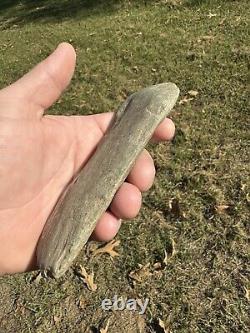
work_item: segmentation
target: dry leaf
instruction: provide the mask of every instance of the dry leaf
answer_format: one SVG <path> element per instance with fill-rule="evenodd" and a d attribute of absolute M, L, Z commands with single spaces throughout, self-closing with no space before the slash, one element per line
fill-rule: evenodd
<path fill-rule="evenodd" d="M 198 95 L 198 91 L 194 90 L 190 90 L 189 92 L 188 90 L 188 95 L 193 96 L 191 97 L 196 97 Z"/>
<path fill-rule="evenodd" d="M 174 240 L 172 238 L 171 241 L 171 251 L 170 255 L 169 253 L 167 253 L 166 249 L 164 252 L 164 257 L 163 262 L 166 266 L 168 263 L 169 259 L 173 258 L 176 254 L 177 253 L 176 248 L 176 244 Z"/>
<path fill-rule="evenodd" d="M 248 289 L 244 287 L 245 292 L 245 296 L 248 301 L 250 301 L 249 289 Z"/>
<path fill-rule="evenodd" d="M 216 17 L 217 15 L 218 14 L 214 14 L 210 12 L 209 13 L 207 16 L 208 17 L 211 19 L 212 17 Z"/>
<path fill-rule="evenodd" d="M 226 20 L 226 18 L 223 18 L 219 23 L 220 26 L 224 24 Z"/>
<path fill-rule="evenodd" d="M 110 325 L 110 319 L 109 321 L 108 319 L 107 324 L 105 328 L 101 328 L 100 331 L 100 333 L 108 333 L 109 323 Z"/>
<path fill-rule="evenodd" d="M 61 320 L 60 317 L 59 317 L 55 315 L 53 317 L 54 324 L 57 325 L 60 321 Z"/>
<path fill-rule="evenodd" d="M 172 249 L 171 254 L 171 258 L 175 256 L 177 252 L 176 249 L 176 244 L 174 240 L 172 238 L 171 241 L 171 245 Z"/>
<path fill-rule="evenodd" d="M 40 271 L 34 279 L 33 282 L 37 284 L 39 284 L 39 283 L 42 278 L 43 277 L 41 272 Z"/>
<path fill-rule="evenodd" d="M 164 252 L 164 257 L 163 262 L 166 266 L 168 262 L 168 254 L 166 250 Z"/>
<path fill-rule="evenodd" d="M 197 42 L 200 43 L 203 41 L 211 41 L 215 39 L 215 37 L 210 35 L 206 35 L 208 36 L 202 36 L 198 38 Z"/>
<path fill-rule="evenodd" d="M 132 69 L 135 73 L 138 73 L 139 69 L 138 70 L 138 66 L 133 66 Z"/>
<path fill-rule="evenodd" d="M 164 322 L 159 318 L 158 321 L 158 325 L 159 323 L 160 329 L 161 327 L 164 333 L 169 333 L 169 328 L 167 327 L 166 326 Z"/>
<path fill-rule="evenodd" d="M 219 213 L 223 213 L 224 212 L 231 207 L 228 205 L 217 205 L 216 207 L 216 211 Z"/>
<path fill-rule="evenodd" d="M 180 218 L 186 218 L 186 216 L 182 209 L 181 204 L 180 206 L 180 202 L 178 198 L 174 198 L 170 200 L 169 203 L 170 213 L 175 216 L 173 217 Z"/>
<path fill-rule="evenodd" d="M 172 6 L 178 6 L 182 4 L 182 0 L 162 0 L 161 3 L 164 4 Z"/>
<path fill-rule="evenodd" d="M 119 254 L 119 253 L 115 251 L 114 252 L 114 248 L 120 245 L 120 241 L 118 240 L 112 240 L 104 246 L 95 250 L 93 253 L 93 256 L 97 256 L 96 255 L 105 253 L 110 255 L 112 258 L 120 255 Z"/>
<path fill-rule="evenodd" d="M 94 273 L 88 274 L 85 269 L 82 265 L 80 265 L 80 269 L 78 273 L 80 273 L 79 274 L 83 280 L 83 281 L 87 286 L 87 288 L 91 291 L 95 291 L 97 290 L 97 286 L 94 282 Z"/>
<path fill-rule="evenodd" d="M 149 276 L 153 274 L 150 271 L 150 263 L 147 263 L 147 264 L 143 266 L 144 265 L 139 265 L 139 269 L 132 271 L 129 273 L 129 277 L 134 280 L 138 282 L 142 282 Z"/>
<path fill-rule="evenodd" d="M 80 295 L 77 302 L 77 306 L 81 309 L 84 309 L 85 308 L 87 303 L 85 299 L 84 299 L 82 295 Z"/>
<path fill-rule="evenodd" d="M 158 270 L 162 268 L 162 264 L 160 262 L 156 262 L 155 264 L 154 262 L 153 268 L 157 270 Z"/>
<path fill-rule="evenodd" d="M 183 96 L 185 97 L 179 101 L 179 105 L 185 104 L 193 100 L 195 98 L 188 98 L 187 96 Z"/>

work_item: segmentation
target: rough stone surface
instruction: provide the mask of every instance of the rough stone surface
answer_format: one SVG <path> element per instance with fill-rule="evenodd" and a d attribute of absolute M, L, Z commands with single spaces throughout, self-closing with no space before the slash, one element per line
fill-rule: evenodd
<path fill-rule="evenodd" d="M 179 90 L 175 84 L 169 83 L 165 83 L 148 87 L 128 97 L 116 113 L 107 132 L 99 144 L 95 153 L 62 194 L 47 221 L 38 244 L 37 255 L 39 267 L 45 273 L 56 278 L 64 274 L 89 238 L 95 227 L 98 220 L 108 207 L 120 185 L 124 182 L 136 159 L 151 137 L 156 128 L 172 109 L 179 95 Z"/>

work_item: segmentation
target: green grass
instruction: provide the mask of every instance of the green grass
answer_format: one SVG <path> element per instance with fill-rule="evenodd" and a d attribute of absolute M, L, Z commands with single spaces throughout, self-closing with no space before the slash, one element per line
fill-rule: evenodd
<path fill-rule="evenodd" d="M 249 4 L 247 0 L 235 1 L 79 1 L 4 1 L 0 3 L 0 88 L 14 81 L 50 53 L 60 41 L 70 41 L 77 50 L 77 68 L 71 85 L 66 93 L 48 112 L 56 114 L 87 114 L 114 110 L 128 94 L 147 85 L 167 81 L 175 82 L 181 89 L 180 101 L 186 96 L 189 90 L 197 90 L 198 94 L 191 102 L 176 105 L 172 117 L 176 124 L 176 136 L 172 143 L 148 147 L 156 162 L 157 178 L 153 187 L 144 197 L 144 203 L 140 215 L 134 221 L 124 224 L 118 238 L 122 241 L 119 250 L 120 256 L 113 261 L 108 257 L 79 257 L 77 263 L 83 263 L 88 271 L 93 270 L 98 288 L 96 292 L 89 292 L 72 269 L 60 281 L 33 281 L 34 273 L 0 278 L 0 332 L 95 332 L 110 318 L 109 332 L 138 332 L 138 315 L 125 312 L 113 313 L 102 311 L 100 304 L 102 299 L 116 294 L 132 297 L 150 297 L 150 302 L 146 314 L 141 318 L 142 332 L 162 332 L 158 324 L 159 317 L 169 326 L 169 332 L 248 332 L 249 288 L 248 272 L 249 210 L 249 88 L 248 78 L 250 49 L 248 44 L 249 28 Z M 135 285 L 129 276 L 130 272 L 148 263 L 151 275 Z M 164 269 L 155 269 L 154 264 L 163 261 L 165 249 L 171 257 Z M 175 253 L 171 258 L 174 243 Z"/>

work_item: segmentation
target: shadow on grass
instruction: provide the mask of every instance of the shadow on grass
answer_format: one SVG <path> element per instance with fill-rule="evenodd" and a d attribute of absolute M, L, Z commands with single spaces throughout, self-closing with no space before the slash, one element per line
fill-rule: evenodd
<path fill-rule="evenodd" d="M 112 13 L 113 11 L 125 6 L 127 7 L 131 4 L 136 5 L 152 5 L 153 3 L 165 5 L 159 0 L 53 0 L 36 0 L 38 1 L 30 0 L 0 0 L 0 29 L 7 29 L 16 25 L 24 25 L 30 22 L 42 21 L 43 22 L 59 22 L 71 18 L 82 18 L 105 13 L 106 14 Z M 187 0 L 182 3 L 186 6 L 191 7 L 199 6 L 205 4 L 214 4 L 214 0 Z M 235 1 L 233 0 L 223 0 L 226 1 Z M 224 2 L 222 0 L 218 2 Z"/>
<path fill-rule="evenodd" d="M 47 22 L 59 22 L 72 17 L 84 17 L 92 15 L 99 14 L 103 12 L 108 13 L 116 9 L 124 1 L 108 0 L 54 0 L 56 1 L 48 0 L 37 0 L 39 1 L 25 0 L 21 1 L 15 0 L 2 0 L 0 3 L 0 26 L 6 29 L 14 25 L 23 25 L 30 22 L 40 21 Z"/>
<path fill-rule="evenodd" d="M 238 0 L 217 0 L 219 1 L 211 0 L 186 0 L 185 6 L 186 5 L 188 7 L 195 7 L 204 5 L 213 6 L 218 6 L 223 4 L 224 3 L 236 2 Z"/>

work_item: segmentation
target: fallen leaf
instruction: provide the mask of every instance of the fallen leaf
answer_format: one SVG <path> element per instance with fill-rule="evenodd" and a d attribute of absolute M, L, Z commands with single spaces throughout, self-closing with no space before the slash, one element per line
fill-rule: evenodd
<path fill-rule="evenodd" d="M 210 41 L 214 40 L 215 37 L 210 35 L 204 35 L 206 36 L 202 36 L 198 38 L 197 42 L 200 43 L 203 41 Z"/>
<path fill-rule="evenodd" d="M 164 257 L 163 262 L 166 266 L 167 265 L 169 260 L 175 256 L 177 252 L 176 249 L 176 244 L 174 240 L 172 238 L 171 240 L 171 253 L 168 253 L 165 249 L 164 253 Z"/>
<path fill-rule="evenodd" d="M 170 214 L 171 213 L 176 218 L 186 218 L 186 216 L 182 209 L 180 202 L 178 198 L 174 198 L 169 201 Z"/>
<path fill-rule="evenodd" d="M 109 321 L 108 319 L 107 324 L 105 328 L 101 328 L 100 331 L 100 333 L 108 333 L 109 323 L 110 325 L 110 319 Z"/>
<path fill-rule="evenodd" d="M 216 207 L 216 211 L 219 213 L 223 213 L 224 212 L 231 207 L 228 205 L 217 205 Z"/>
<path fill-rule="evenodd" d="M 176 244 L 174 240 L 175 239 L 171 239 L 171 245 L 172 249 L 171 253 L 171 257 L 174 257 L 176 254 L 177 253 L 176 248 Z"/>
<path fill-rule="evenodd" d="M 60 321 L 60 317 L 59 317 L 55 315 L 53 317 L 54 324 L 57 325 Z"/>
<path fill-rule="evenodd" d="M 85 299 L 84 299 L 82 295 L 80 295 L 78 300 L 77 303 L 77 304 L 80 309 L 84 309 L 85 308 L 87 303 Z"/>
<path fill-rule="evenodd" d="M 162 264 L 160 262 L 156 262 L 155 264 L 154 262 L 153 268 L 157 270 L 158 270 L 162 268 Z"/>
<path fill-rule="evenodd" d="M 90 274 L 87 273 L 85 268 L 81 265 L 79 266 L 80 270 L 79 269 L 78 273 L 83 280 L 87 287 L 90 291 L 95 291 L 97 290 L 97 286 L 94 282 L 94 274 L 93 272 Z"/>
<path fill-rule="evenodd" d="M 211 19 L 212 17 L 216 17 L 217 15 L 218 14 L 214 14 L 210 12 L 209 13 L 207 16 L 208 17 Z"/>
<path fill-rule="evenodd" d="M 244 287 L 245 292 L 245 296 L 248 301 L 250 301 L 249 289 L 248 289 Z"/>
<path fill-rule="evenodd" d="M 190 90 L 189 92 L 188 90 L 188 95 L 193 96 L 191 97 L 196 97 L 198 95 L 198 91 L 194 90 Z"/>
<path fill-rule="evenodd" d="M 226 20 L 226 18 L 223 18 L 219 23 L 220 26 L 224 24 Z"/>
<path fill-rule="evenodd" d="M 178 6 L 182 4 L 182 0 L 162 0 L 161 3 L 164 4 L 171 6 Z"/>
<path fill-rule="evenodd" d="M 168 254 L 166 250 L 164 252 L 164 257 L 163 262 L 166 266 L 168 262 Z"/>
<path fill-rule="evenodd" d="M 139 69 L 138 70 L 138 66 L 133 66 L 132 69 L 135 73 L 138 73 Z"/>
<path fill-rule="evenodd" d="M 169 333 L 169 327 L 166 327 L 165 323 L 159 318 L 158 321 L 158 323 L 160 327 L 164 333 Z"/>
<path fill-rule="evenodd" d="M 144 265 L 139 265 L 139 269 L 132 271 L 129 273 L 129 277 L 134 280 L 140 283 L 144 281 L 147 277 L 152 275 L 152 273 L 150 271 L 150 263 L 147 263 L 147 264 L 143 266 Z"/>
<path fill-rule="evenodd" d="M 185 97 L 179 101 L 179 105 L 185 104 L 193 100 L 195 98 L 188 98 L 187 96 L 183 96 Z"/>
<path fill-rule="evenodd" d="M 93 256 L 95 256 L 99 254 L 109 254 L 112 258 L 120 255 L 119 254 L 119 253 L 115 251 L 114 252 L 114 248 L 120 245 L 120 241 L 118 240 L 112 240 L 104 246 L 95 250 L 93 253 Z"/>
<path fill-rule="evenodd" d="M 34 279 L 33 282 L 37 284 L 39 284 L 39 283 L 42 278 L 43 277 L 41 272 L 40 271 Z"/>

